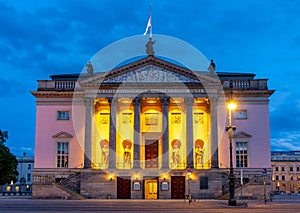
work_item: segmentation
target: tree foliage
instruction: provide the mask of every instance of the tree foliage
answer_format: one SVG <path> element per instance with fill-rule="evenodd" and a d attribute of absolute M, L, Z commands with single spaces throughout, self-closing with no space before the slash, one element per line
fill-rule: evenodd
<path fill-rule="evenodd" d="M 18 174 L 17 169 L 18 162 L 17 161 L 16 156 L 13 155 L 10 151 L 8 147 L 6 147 L 5 143 L 8 138 L 8 133 L 9 132 L 0 130 L 0 185 L 2 185 L 6 183 L 10 183 L 12 179 L 15 182 L 17 179 Z"/>

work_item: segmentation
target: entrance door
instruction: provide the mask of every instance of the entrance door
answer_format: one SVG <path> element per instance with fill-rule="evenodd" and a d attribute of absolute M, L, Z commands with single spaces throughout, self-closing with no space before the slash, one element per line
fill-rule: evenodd
<path fill-rule="evenodd" d="M 117 177 L 117 199 L 130 199 L 131 195 L 131 184 L 130 177 L 126 178 Z"/>
<path fill-rule="evenodd" d="M 158 186 L 158 182 L 157 179 L 147 179 L 149 180 L 145 180 L 145 199 L 157 199 Z"/>
<path fill-rule="evenodd" d="M 146 169 L 149 168 L 153 169 L 158 168 L 158 140 L 145 139 L 145 167 Z"/>
<path fill-rule="evenodd" d="M 174 199 L 185 199 L 185 177 L 183 176 L 172 176 L 171 179 L 171 198 Z"/>

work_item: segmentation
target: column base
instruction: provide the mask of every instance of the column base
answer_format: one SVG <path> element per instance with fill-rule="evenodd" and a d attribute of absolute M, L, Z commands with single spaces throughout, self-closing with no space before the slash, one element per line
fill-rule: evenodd
<path fill-rule="evenodd" d="M 237 202 L 236 199 L 229 199 L 228 202 L 228 206 L 237 206 Z"/>

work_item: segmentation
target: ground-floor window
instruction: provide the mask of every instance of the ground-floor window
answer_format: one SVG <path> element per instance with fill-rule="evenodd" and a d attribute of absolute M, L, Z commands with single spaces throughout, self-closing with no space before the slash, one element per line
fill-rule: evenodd
<path fill-rule="evenodd" d="M 248 167 L 248 157 L 247 142 L 237 142 L 235 143 L 236 147 L 235 145 L 236 157 L 236 166 L 237 168 L 244 167 Z"/>
<path fill-rule="evenodd" d="M 69 142 L 57 142 L 57 167 L 59 168 L 66 167 L 66 168 L 68 167 L 69 155 Z"/>

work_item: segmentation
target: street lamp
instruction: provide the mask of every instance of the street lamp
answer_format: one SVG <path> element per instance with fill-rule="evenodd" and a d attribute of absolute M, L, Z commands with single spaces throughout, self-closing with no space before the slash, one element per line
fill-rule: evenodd
<path fill-rule="evenodd" d="M 232 126 L 232 109 L 233 111 L 236 107 L 236 103 L 233 102 L 231 97 L 230 97 L 231 99 L 227 106 L 228 110 L 228 126 L 226 126 L 226 132 L 227 130 L 229 135 L 229 139 L 230 161 L 230 165 L 229 184 L 229 196 L 228 205 L 231 206 L 236 206 L 235 191 L 235 185 L 234 180 L 235 182 L 235 177 L 233 171 L 233 166 L 232 145 L 233 131 L 237 129 L 236 128 L 235 126 Z"/>

